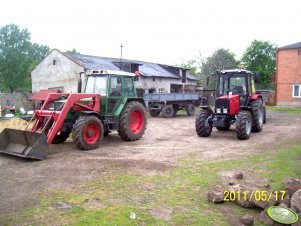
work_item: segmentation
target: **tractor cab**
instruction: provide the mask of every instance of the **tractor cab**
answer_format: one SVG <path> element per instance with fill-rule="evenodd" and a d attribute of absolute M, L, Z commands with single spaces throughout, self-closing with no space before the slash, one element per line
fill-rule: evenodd
<path fill-rule="evenodd" d="M 118 116 L 122 110 L 124 105 L 128 100 L 133 98 L 136 99 L 136 91 L 134 82 L 135 74 L 126 72 L 119 71 L 99 70 L 95 70 L 86 76 L 86 80 L 85 84 L 84 93 L 96 93 L 101 95 L 101 103 L 100 114 L 103 116 Z"/>
<path fill-rule="evenodd" d="M 255 80 L 257 79 L 257 75 L 245 70 L 227 70 L 220 72 L 218 75 L 218 84 L 216 93 L 216 97 L 219 98 L 229 98 L 235 95 L 239 97 L 239 106 L 244 105 L 242 106 L 246 106 L 248 103 L 250 96 L 255 93 Z"/>

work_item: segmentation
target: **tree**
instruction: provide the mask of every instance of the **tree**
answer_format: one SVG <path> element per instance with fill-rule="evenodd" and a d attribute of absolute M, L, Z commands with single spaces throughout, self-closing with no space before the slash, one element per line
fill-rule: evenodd
<path fill-rule="evenodd" d="M 67 50 L 66 53 L 73 54 L 80 54 L 80 52 L 76 52 L 78 51 L 74 48 L 71 49 L 73 50 Z"/>
<path fill-rule="evenodd" d="M 246 65 L 246 69 L 259 74 L 260 78 L 259 83 L 259 87 L 264 88 L 271 88 L 272 86 L 272 76 L 273 76 L 275 72 L 276 62 L 276 45 L 271 43 L 267 41 L 254 40 L 244 53 L 241 59 L 242 63 Z"/>
<path fill-rule="evenodd" d="M 35 43 L 31 43 L 31 38 L 30 32 L 26 29 L 20 30 L 18 26 L 14 24 L 10 24 L 0 28 L 0 82 L 2 90 L 7 90 L 11 92 L 16 91 L 26 91 L 30 90 L 31 84 L 29 75 L 31 71 L 36 65 L 39 61 L 42 58 L 49 52 L 49 48 L 47 46 L 41 45 Z"/>
<path fill-rule="evenodd" d="M 221 48 L 217 50 L 212 54 L 213 55 L 206 59 L 206 61 L 203 60 L 201 68 L 201 73 L 204 80 L 204 87 L 207 88 L 215 89 L 216 85 L 216 72 L 218 71 L 237 68 L 239 62 L 235 60 L 235 54 L 225 49 Z"/>

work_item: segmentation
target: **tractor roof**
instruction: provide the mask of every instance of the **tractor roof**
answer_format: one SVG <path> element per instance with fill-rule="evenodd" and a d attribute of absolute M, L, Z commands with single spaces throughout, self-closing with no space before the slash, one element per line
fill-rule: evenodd
<path fill-rule="evenodd" d="M 126 72 L 122 71 L 108 70 L 89 70 L 85 73 L 88 75 L 104 74 L 105 75 L 109 74 L 112 75 L 127 76 L 135 76 L 135 74 L 133 73 Z"/>
<path fill-rule="evenodd" d="M 228 70 L 222 70 L 220 73 L 222 74 L 229 73 L 233 74 L 232 73 L 238 74 L 236 73 L 243 74 L 255 74 L 252 72 L 247 70 L 237 69 L 232 69 Z"/>

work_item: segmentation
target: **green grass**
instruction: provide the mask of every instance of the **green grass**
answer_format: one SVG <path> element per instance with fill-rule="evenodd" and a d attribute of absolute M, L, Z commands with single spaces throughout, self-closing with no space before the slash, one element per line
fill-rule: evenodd
<path fill-rule="evenodd" d="M 258 154 L 235 161 L 231 160 L 209 163 L 198 161 L 195 154 L 191 154 L 177 163 L 182 166 L 171 170 L 164 175 L 148 176 L 143 176 L 130 173 L 124 173 L 110 174 L 78 186 L 69 187 L 59 190 L 45 192 L 37 196 L 41 203 L 38 207 L 15 212 L 0 218 L 0 225 L 75 225 L 79 226 L 90 225 L 214 225 L 228 225 L 228 219 L 223 210 L 231 208 L 233 216 L 241 216 L 247 213 L 254 215 L 259 214 L 255 209 L 247 210 L 231 203 L 225 203 L 221 205 L 216 205 L 206 201 L 206 194 L 211 187 L 222 182 L 218 172 L 231 171 L 238 169 L 243 169 L 253 173 L 258 177 L 266 178 L 274 190 L 282 190 L 282 180 L 290 177 L 301 178 L 301 144 L 287 148 L 283 147 L 272 151 L 263 150 L 261 154 Z M 156 217 L 151 214 L 151 210 L 158 208 L 164 209 L 171 212 L 170 219 Z M 71 204 L 72 208 L 68 210 L 59 210 L 53 206 L 60 201 Z M 130 219 L 131 211 L 137 215 L 135 220 Z M 88 200 L 97 200 L 96 205 Z M 261 225 L 257 221 L 254 225 Z"/>
<path fill-rule="evenodd" d="M 269 110 L 278 111 L 285 112 L 293 114 L 301 114 L 301 107 L 281 107 L 271 106 L 267 106 L 268 111 Z"/>

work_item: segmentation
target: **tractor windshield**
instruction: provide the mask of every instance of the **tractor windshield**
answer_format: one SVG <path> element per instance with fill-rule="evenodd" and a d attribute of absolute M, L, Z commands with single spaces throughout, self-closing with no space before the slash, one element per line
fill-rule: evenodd
<path fill-rule="evenodd" d="M 107 76 L 88 76 L 85 89 L 85 93 L 97 93 L 102 95 L 103 96 L 107 95 L 106 94 L 107 86 Z"/>
<path fill-rule="evenodd" d="M 234 75 L 232 76 L 220 76 L 219 83 L 219 96 L 227 95 L 231 93 L 234 94 L 245 95 L 246 93 L 246 77 L 244 76 Z"/>

